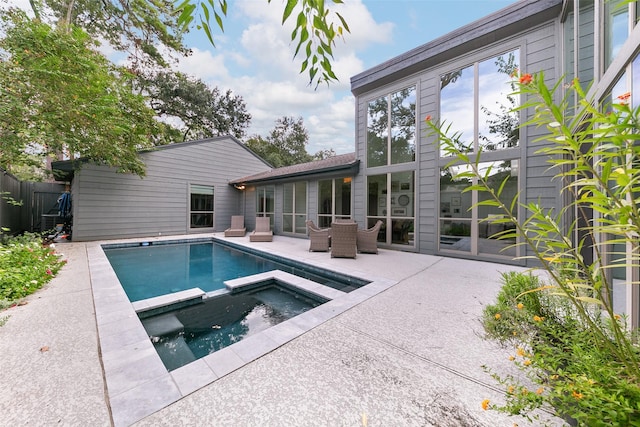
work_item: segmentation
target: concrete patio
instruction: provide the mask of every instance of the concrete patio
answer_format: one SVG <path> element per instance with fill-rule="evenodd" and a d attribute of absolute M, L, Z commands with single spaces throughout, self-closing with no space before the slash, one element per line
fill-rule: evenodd
<path fill-rule="evenodd" d="M 518 269 L 512 266 L 383 250 L 377 255 L 359 254 L 355 260 L 331 258 L 328 253 L 309 253 L 307 240 L 275 236 L 273 243 L 249 243 L 248 237 L 231 240 L 281 256 L 376 280 L 386 286 L 349 297 L 357 302 L 332 316 L 314 316 L 322 320 L 301 335 L 220 375 L 204 378 L 195 366 L 186 388 L 165 375 L 167 385 L 183 391 L 166 406 L 162 390 L 152 381 L 141 383 L 135 397 L 125 399 L 127 390 L 116 396 L 114 388 L 129 372 L 115 353 L 105 352 L 104 322 L 98 303 L 93 304 L 98 266 L 89 262 L 98 243 L 66 243 L 56 246 L 69 262 L 45 288 L 28 298 L 28 304 L 0 313 L 0 317 L 11 315 L 6 325 L 0 328 L 0 388 L 0 418 L 5 425 L 123 425 L 304 426 L 517 426 L 532 425 L 523 419 L 481 409 L 482 400 L 503 401 L 503 392 L 482 366 L 486 365 L 501 373 L 516 373 L 508 359 L 511 352 L 481 338 L 482 328 L 478 319 L 484 305 L 491 303 L 499 288 L 500 272 Z"/>

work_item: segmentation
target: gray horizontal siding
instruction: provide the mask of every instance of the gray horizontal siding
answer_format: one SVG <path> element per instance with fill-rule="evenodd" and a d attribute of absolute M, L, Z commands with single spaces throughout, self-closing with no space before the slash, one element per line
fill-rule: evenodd
<path fill-rule="evenodd" d="M 229 226 L 231 215 L 244 214 L 245 202 L 243 193 L 228 185 L 228 180 L 270 169 L 267 165 L 234 140 L 227 138 L 218 138 L 202 143 L 181 145 L 165 149 L 142 153 L 141 158 L 146 166 L 146 176 L 142 178 L 129 174 L 118 174 L 114 169 L 87 164 L 74 177 L 74 216 L 73 239 L 78 240 L 88 240 L 182 234 L 200 231 L 188 229 L 189 202 L 189 184 L 210 185 L 214 187 L 215 231 L 221 231 Z"/>

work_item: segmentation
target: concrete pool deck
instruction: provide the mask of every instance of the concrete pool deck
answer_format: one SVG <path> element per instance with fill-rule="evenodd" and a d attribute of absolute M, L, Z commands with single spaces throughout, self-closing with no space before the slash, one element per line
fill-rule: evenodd
<path fill-rule="evenodd" d="M 141 418 L 136 398 L 119 399 L 113 392 L 113 375 L 135 376 L 137 372 L 111 369 L 123 362 L 116 354 L 105 353 L 105 337 L 99 337 L 99 317 L 91 282 L 101 266 L 90 266 L 90 254 L 98 243 L 66 243 L 56 246 L 69 262 L 45 288 L 27 298 L 28 304 L 0 313 L 0 317 L 11 316 L 0 330 L 0 387 L 0 418 L 5 425 L 140 425 L 292 426 L 305 425 L 332 426 L 495 426 L 530 425 L 526 420 L 480 409 L 482 400 L 503 401 L 503 392 L 482 366 L 487 365 L 497 372 L 516 373 L 507 358 L 513 352 L 481 339 L 482 329 L 478 319 L 484 305 L 491 303 L 499 288 L 500 272 L 519 269 L 513 266 L 384 250 L 377 255 L 359 254 L 356 259 L 332 259 L 329 253 L 308 253 L 308 240 L 275 236 L 273 242 L 249 243 L 248 237 L 229 240 L 277 255 L 360 276 L 375 278 L 389 286 L 364 297 L 338 314 L 320 322 L 301 335 L 211 381 L 197 373 L 189 377 L 197 383 L 167 406 L 158 398 L 158 408 Z M 150 380 L 136 394 L 152 402 L 164 392 Z M 168 377 L 169 386 L 181 387 Z"/>

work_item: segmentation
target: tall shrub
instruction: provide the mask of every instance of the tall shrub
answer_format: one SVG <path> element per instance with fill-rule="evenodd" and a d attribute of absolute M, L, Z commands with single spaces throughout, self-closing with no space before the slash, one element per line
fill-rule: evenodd
<path fill-rule="evenodd" d="M 480 152 L 474 154 L 458 150 L 459 134 L 449 134 L 447 124 L 426 120 L 432 134 L 438 137 L 442 150 L 454 158 L 453 163 L 467 163 L 469 171 L 459 174 L 476 182 L 465 191 L 477 190 L 488 195 L 480 204 L 502 209 L 504 216 L 491 222 L 513 224 L 493 237 L 500 239 L 517 239 L 516 245 L 528 245 L 530 257 L 535 258 L 546 272 L 547 282 L 523 287 L 518 295 L 520 302 L 512 301 L 508 305 L 501 301 L 485 310 L 485 325 L 491 336 L 503 340 L 509 327 L 498 328 L 495 321 L 512 321 L 511 327 L 517 350 L 514 359 L 541 388 L 523 393 L 510 379 L 498 378 L 507 385 L 509 403 L 501 409 L 517 414 L 547 404 L 556 408 L 559 415 L 568 416 L 587 425 L 615 424 L 622 425 L 640 425 L 640 352 L 622 316 L 613 310 L 611 275 L 607 272 L 613 268 L 640 267 L 638 240 L 640 233 L 640 177 L 638 120 L 640 108 L 633 109 L 628 102 L 630 95 L 625 94 L 609 105 L 600 105 L 589 98 L 576 79 L 558 104 L 554 100 L 561 87 L 560 82 L 551 88 L 546 85 L 543 73 L 535 75 L 523 74 L 515 84 L 525 102 L 515 110 L 527 110 L 533 114 L 523 126 L 545 127 L 547 134 L 538 140 L 551 141 L 536 152 L 548 156 L 551 169 L 562 183 L 562 192 L 570 202 L 558 209 L 548 209 L 535 202 L 521 203 L 517 197 L 507 206 L 500 199 L 506 180 L 499 187 L 488 181 L 493 171 L 480 168 Z M 524 299 L 533 292 L 540 293 L 536 307 Z M 615 253 L 610 248 L 622 243 L 633 250 Z M 501 298 L 517 278 L 511 278 L 505 284 Z M 593 252 L 593 262 L 588 262 L 583 255 L 588 251 Z M 564 219 L 573 217 L 573 212 L 578 212 L 578 218 L 565 223 Z M 526 322 L 516 322 L 523 316 L 528 317 Z M 519 220 L 518 210 L 527 214 Z M 577 99 L 576 108 L 569 102 Z"/>

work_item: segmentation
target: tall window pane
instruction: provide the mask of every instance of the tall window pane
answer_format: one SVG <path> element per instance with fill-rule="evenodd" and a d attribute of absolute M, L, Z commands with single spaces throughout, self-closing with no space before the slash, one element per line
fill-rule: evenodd
<path fill-rule="evenodd" d="M 392 239 L 391 243 L 406 245 L 413 244 L 414 226 L 414 171 L 406 171 L 408 172 L 393 173 L 390 177 L 391 181 L 390 202 L 391 207 L 390 212 L 392 220 Z"/>
<path fill-rule="evenodd" d="M 295 184 L 295 213 L 294 211 L 295 225 L 294 232 L 297 233 L 302 234 L 306 233 L 307 207 L 307 186 L 306 182 L 299 182 Z"/>
<path fill-rule="evenodd" d="M 511 76 L 518 68 L 518 50 L 478 63 L 478 93 L 479 97 L 478 126 L 478 145 L 485 151 L 493 151 L 501 149 L 518 147 L 519 143 L 519 113 L 511 110 L 519 106 L 518 99 L 513 93 L 516 89 L 515 85 Z"/>
<path fill-rule="evenodd" d="M 257 196 L 256 212 L 258 216 L 270 217 L 270 222 L 272 229 L 274 226 L 274 219 L 275 211 L 274 213 L 275 203 L 275 188 L 272 186 L 268 186 L 264 187 L 258 187 L 256 191 Z"/>
<path fill-rule="evenodd" d="M 388 102 L 387 97 L 382 97 L 370 102 L 368 106 L 367 135 L 367 165 L 371 167 L 387 165 L 388 141 L 389 130 L 388 127 Z"/>
<path fill-rule="evenodd" d="M 440 173 L 440 219 L 439 223 L 440 231 L 440 249 L 446 249 L 469 252 L 471 251 L 471 224 L 472 214 L 471 210 L 472 202 L 472 193 L 463 191 L 473 184 L 468 178 L 462 178 L 458 176 L 461 172 L 465 171 L 466 167 L 461 165 L 441 168 Z"/>
<path fill-rule="evenodd" d="M 333 198 L 333 180 L 324 180 L 318 182 L 318 226 L 321 228 L 326 228 L 330 226 L 332 220 Z"/>
<path fill-rule="evenodd" d="M 502 223 L 498 220 L 505 218 L 503 210 L 497 207 L 480 205 L 478 209 L 478 253 L 516 257 L 515 247 L 509 247 L 514 244 L 515 240 L 498 239 L 500 234 L 513 228 L 512 224 Z M 500 199 L 504 206 L 509 206 L 518 193 L 519 162 L 515 159 L 495 162 L 487 162 L 479 164 L 480 170 L 488 172 L 488 182 L 491 188 L 502 188 Z M 478 196 L 479 203 L 490 199 L 488 193 L 479 191 Z"/>
<path fill-rule="evenodd" d="M 372 175 L 367 177 L 368 198 L 367 203 L 367 215 L 370 216 L 377 217 L 386 216 L 388 207 L 387 202 L 388 197 L 387 190 L 387 174 L 381 175 Z"/>
<path fill-rule="evenodd" d="M 442 122 L 447 126 L 451 126 L 449 130 L 450 135 L 455 135 L 458 146 L 462 151 L 472 151 L 474 144 L 474 121 L 469 119 L 465 120 L 460 120 L 461 117 L 474 118 L 474 93 L 475 89 L 474 80 L 474 70 L 472 66 L 463 69 L 441 75 L 440 115 Z M 441 149 L 441 156 L 448 155 Z"/>
<path fill-rule="evenodd" d="M 605 68 L 609 66 L 628 37 L 629 31 L 629 5 L 626 5 L 624 0 L 609 0 L 604 3 L 605 11 L 604 17 L 605 21 Z"/>
<path fill-rule="evenodd" d="M 416 122 L 416 87 L 411 87 L 395 93 L 391 95 L 391 164 L 411 162 L 415 160 L 415 144 Z"/>
<path fill-rule="evenodd" d="M 349 176 L 349 178 L 341 178 L 335 180 L 335 216 L 338 218 L 349 218 L 351 215 L 351 186 L 352 180 Z"/>
<path fill-rule="evenodd" d="M 416 106 L 416 87 L 412 86 L 392 93 L 369 102 L 367 120 L 367 167 L 374 167 L 415 161 Z"/>
<path fill-rule="evenodd" d="M 295 183 L 288 183 L 283 185 L 283 232 L 296 233 L 302 234 L 306 233 L 306 182 L 299 182 Z"/>

